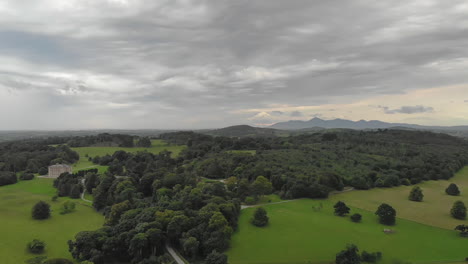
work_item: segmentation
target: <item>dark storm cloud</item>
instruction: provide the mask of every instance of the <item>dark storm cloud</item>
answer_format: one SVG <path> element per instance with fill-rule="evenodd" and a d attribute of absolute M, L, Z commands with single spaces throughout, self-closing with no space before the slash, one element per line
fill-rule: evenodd
<path fill-rule="evenodd" d="M 38 105 L 34 113 L 38 116 L 54 109 L 57 115 L 65 115 L 72 120 L 67 126 L 80 128 L 105 126 L 137 128 L 148 127 L 160 128 L 167 127 L 192 128 L 221 126 L 247 122 L 251 116 L 237 114 L 243 110 L 265 108 L 277 105 L 307 106 L 349 101 L 379 95 L 403 93 L 410 90 L 467 82 L 468 49 L 468 8 L 465 1 L 371 1 L 361 0 L 349 1 L 269 0 L 247 1 L 170 0 L 148 1 L 139 0 L 75 1 L 44 0 L 31 2 L 9 0 L 0 5 L 0 90 L 9 91 L 12 95 L 0 97 L 0 103 L 17 101 L 18 106 L 40 98 L 42 103 L 54 100 L 68 103 L 55 106 L 47 104 Z M 19 114 L 15 117 L 17 128 L 29 128 L 30 124 Z M 275 118 L 288 118 L 287 114 L 272 110 L 266 113 Z M 401 108 L 399 113 L 419 110 Z M 62 114 L 61 109 L 74 109 Z M 93 115 L 92 121 L 83 117 Z M 121 111 L 116 119 L 115 111 Z M 261 117 L 265 122 L 272 119 Z"/>
<path fill-rule="evenodd" d="M 420 105 L 416 105 L 418 106 L 403 106 L 399 108 L 395 109 L 390 109 L 389 107 L 383 106 L 379 106 L 379 108 L 382 108 L 386 114 L 398 114 L 396 113 L 405 114 L 413 114 L 420 113 L 433 112 L 435 108 L 431 107 L 427 107 Z"/>

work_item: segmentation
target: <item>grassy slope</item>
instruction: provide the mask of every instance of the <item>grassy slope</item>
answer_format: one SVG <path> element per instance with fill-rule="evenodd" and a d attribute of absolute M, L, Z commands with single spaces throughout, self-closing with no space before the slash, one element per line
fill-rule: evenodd
<path fill-rule="evenodd" d="M 397 226 L 392 227 L 397 233 L 388 235 L 382 232 L 385 227 L 377 223 L 376 217 L 373 213 L 360 209 L 352 208 L 352 212 L 360 212 L 363 216 L 363 223 L 352 223 L 348 218 L 334 216 L 332 210 L 333 202 L 329 200 L 298 200 L 293 202 L 264 206 L 270 218 L 270 225 L 265 228 L 258 228 L 251 225 L 249 221 L 253 213 L 254 207 L 242 211 L 239 223 L 239 228 L 232 238 L 231 249 L 227 252 L 230 264 L 283 263 L 329 263 L 333 261 L 336 253 L 342 249 L 349 243 L 357 244 L 361 250 L 372 251 L 382 251 L 384 256 L 383 263 L 390 263 L 396 259 L 410 261 L 416 263 L 426 263 L 430 261 L 462 261 L 466 256 L 466 249 L 468 245 L 468 239 L 460 238 L 456 232 L 429 226 L 398 218 Z M 313 211 L 312 206 L 318 206 L 322 202 L 323 210 L 319 212 Z"/>
<path fill-rule="evenodd" d="M 107 170 L 107 166 L 100 166 L 96 165 L 89 161 L 86 155 L 88 155 L 88 157 L 103 156 L 107 154 L 111 155 L 117 151 L 122 150 L 133 153 L 141 151 L 147 151 L 152 153 L 157 154 L 165 150 L 172 152 L 172 156 L 178 156 L 181 151 L 185 148 L 185 146 L 169 145 L 161 140 L 151 140 L 153 145 L 149 148 L 133 147 L 135 148 L 113 147 L 83 147 L 71 148 L 75 151 L 79 153 L 80 159 L 77 163 L 73 165 L 73 170 L 76 171 L 83 169 L 92 168 L 97 168 L 101 174 Z"/>
<path fill-rule="evenodd" d="M 455 219 L 450 216 L 450 210 L 453 204 L 457 200 L 461 200 L 468 206 L 468 166 L 455 175 L 453 178 L 448 181 L 442 180 L 425 182 L 418 185 L 423 189 L 424 198 L 423 202 L 413 202 L 408 200 L 408 196 L 410 191 L 413 186 L 402 186 L 394 188 L 380 188 L 364 191 L 355 191 L 339 194 L 331 197 L 332 200 L 341 200 L 350 205 L 371 211 L 375 211 L 378 206 L 384 202 L 390 204 L 396 209 L 398 217 L 434 226 L 453 230 L 452 229 L 457 225 L 468 222 Z M 445 194 L 445 188 L 452 182 L 456 183 L 459 187 L 461 191 L 461 195 L 456 197 Z"/>
<path fill-rule="evenodd" d="M 10 264 L 15 264 L 24 263 L 25 260 L 36 256 L 26 252 L 25 248 L 27 243 L 35 238 L 43 240 L 47 243 L 46 254 L 49 258 L 58 257 L 71 258 L 68 249 L 67 241 L 75 236 L 79 231 L 88 230 L 94 230 L 102 226 L 104 219 L 101 215 L 88 206 L 83 205 L 82 201 L 77 201 L 77 208 L 76 212 L 65 215 L 60 215 L 59 210 L 61 203 L 65 201 L 65 198 L 61 198 L 56 202 L 51 202 L 51 198 L 56 192 L 52 185 L 53 179 L 47 179 L 37 178 L 31 181 L 23 181 L 13 185 L 4 186 L 0 187 L 0 232 L 2 239 L 0 239 L 0 249 L 1 263 Z M 31 208 L 38 200 L 43 200 L 50 203 L 53 211 L 51 219 L 40 221 L 31 219 Z"/>

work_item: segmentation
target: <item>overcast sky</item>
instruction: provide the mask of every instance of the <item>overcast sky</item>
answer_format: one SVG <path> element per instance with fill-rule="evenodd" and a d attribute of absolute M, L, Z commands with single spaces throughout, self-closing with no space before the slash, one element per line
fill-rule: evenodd
<path fill-rule="evenodd" d="M 228 0 L 197 1 L 185 0 L 0 0 L 0 130 L 24 129 L 169 128 L 211 128 L 239 124 L 265 125 L 292 119 L 306 120 L 315 117 L 326 119 L 339 118 L 440 125 L 468 125 L 468 2 L 464 0 L 437 1 L 425 0 L 378 1 L 372 0 Z"/>

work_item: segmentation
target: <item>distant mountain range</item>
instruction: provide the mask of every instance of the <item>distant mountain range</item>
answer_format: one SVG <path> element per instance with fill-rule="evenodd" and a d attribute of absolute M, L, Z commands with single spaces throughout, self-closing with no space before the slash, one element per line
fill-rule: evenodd
<path fill-rule="evenodd" d="M 413 124 L 399 123 L 389 123 L 376 120 L 366 121 L 367 120 L 354 121 L 342 119 L 325 120 L 318 118 L 314 118 L 308 121 L 294 120 L 276 123 L 268 128 L 271 128 L 285 130 L 296 130 L 312 128 L 323 128 L 327 129 L 338 128 L 355 129 L 359 130 L 368 129 L 385 129 L 392 128 L 425 130 L 442 131 L 468 131 L 468 126 L 425 126 Z"/>

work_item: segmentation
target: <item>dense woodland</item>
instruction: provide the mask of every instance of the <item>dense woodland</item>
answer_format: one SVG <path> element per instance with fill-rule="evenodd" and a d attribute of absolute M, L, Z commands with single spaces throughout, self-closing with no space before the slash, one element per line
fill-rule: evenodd
<path fill-rule="evenodd" d="M 173 144 L 183 144 L 189 146 L 176 158 L 171 158 L 170 153 L 166 152 L 155 155 L 145 152 L 133 154 L 120 151 L 104 159 L 110 167 L 109 174 L 99 176 L 90 172 L 86 177 L 86 189 L 92 192 L 95 198 L 94 207 L 106 215 L 106 226 L 95 232 L 80 232 L 74 241 L 70 241 L 70 249 L 74 257 L 80 260 L 90 260 L 96 263 L 107 263 L 114 259 L 129 261 L 133 263 L 159 263 L 158 256 L 164 252 L 164 243 L 170 243 L 181 250 L 187 258 L 202 260 L 227 249 L 232 232 L 236 229 L 241 203 L 275 191 L 285 199 L 305 197 L 318 198 L 327 197 L 331 191 L 342 190 L 345 185 L 361 189 L 414 184 L 424 180 L 449 178 L 458 170 L 468 163 L 468 150 L 466 141 L 446 135 L 423 132 L 384 130 L 370 132 L 356 131 L 338 131 L 291 137 L 241 138 L 214 137 L 188 132 L 164 134 L 160 137 Z M 226 179 L 225 183 L 203 180 L 204 178 L 215 179 Z M 102 159 L 94 161 L 102 164 Z"/>
<path fill-rule="evenodd" d="M 241 203 L 255 201 L 263 195 L 273 192 L 286 199 L 306 197 L 315 198 L 325 198 L 332 191 L 341 191 L 346 185 L 361 189 L 414 184 L 426 180 L 447 179 L 468 163 L 468 144 L 464 140 L 446 135 L 427 132 L 388 130 L 371 131 L 331 130 L 325 132 L 287 137 L 230 138 L 226 137 L 215 137 L 189 132 L 180 132 L 164 134 L 159 137 L 172 144 L 182 144 L 188 147 L 177 157 L 172 157 L 168 151 L 156 155 L 148 152 L 129 153 L 121 150 L 104 157 L 89 157 L 94 163 L 109 166 L 107 174 L 98 175 L 96 171 L 89 171 L 76 174 L 64 174 L 54 182 L 60 195 L 76 197 L 84 188 L 95 197 L 93 206 L 107 217 L 105 226 L 99 230 L 79 232 L 69 246 L 73 257 L 81 261 L 87 260 L 100 264 L 124 261 L 135 263 L 166 263 L 164 244 L 169 243 L 180 250 L 187 259 L 209 263 L 213 259 L 225 259 L 219 254 L 228 248 L 231 235 L 237 226 Z M 79 145 L 109 144 L 104 139 L 110 140 L 112 144 L 120 144 L 121 136 L 108 135 L 70 139 L 63 141 Z M 35 144 L 29 152 L 36 153 L 34 148 L 47 150 L 57 155 L 49 158 L 65 158 L 63 153 L 74 153 L 66 147 L 47 147 L 51 140 Z M 27 170 L 28 158 L 25 166 L 16 167 L 16 171 Z M 10 152 L 1 152 L 3 160 L 9 157 Z M 50 164 L 51 159 L 44 159 L 44 164 Z M 223 179 L 224 182 L 209 180 L 205 179 Z M 12 165 L 4 162 L 11 172 Z M 80 182 L 84 174 L 84 187 Z"/>
<path fill-rule="evenodd" d="M 60 146 L 49 146 L 46 141 L 38 140 L 27 140 L 23 141 L 17 141 L 1 143 L 0 146 L 0 175 L 10 172 L 15 173 L 19 172 L 38 173 L 42 174 L 47 173 L 47 166 L 58 163 L 65 163 L 72 164 L 79 160 L 79 155 L 68 147 L 64 145 Z"/>

